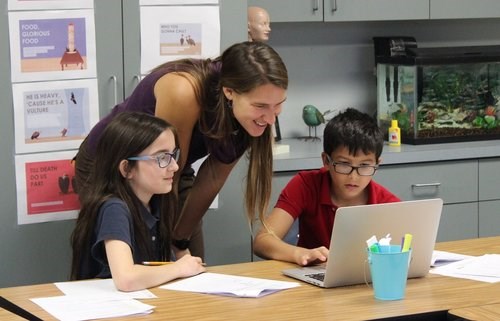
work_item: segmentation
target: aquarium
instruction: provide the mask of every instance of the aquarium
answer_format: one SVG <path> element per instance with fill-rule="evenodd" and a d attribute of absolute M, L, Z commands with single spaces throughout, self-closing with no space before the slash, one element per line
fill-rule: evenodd
<path fill-rule="evenodd" d="M 401 142 L 408 144 L 421 144 L 496 139 L 500 139 L 500 46 L 425 48 L 416 48 L 413 43 L 410 47 L 399 46 L 397 51 L 390 49 L 376 52 L 377 100 L 377 116 L 379 125 L 386 134 L 393 118 L 397 120 L 401 131 Z"/>

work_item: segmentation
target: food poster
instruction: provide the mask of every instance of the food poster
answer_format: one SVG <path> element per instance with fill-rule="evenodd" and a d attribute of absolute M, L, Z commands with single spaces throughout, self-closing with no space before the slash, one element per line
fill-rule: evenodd
<path fill-rule="evenodd" d="M 22 11 L 14 12 L 9 12 L 11 63 L 11 78 L 13 83 L 19 82 L 87 78 L 96 78 L 96 58 L 94 18 L 92 9 L 83 9 L 80 10 L 38 11 L 26 12 Z"/>

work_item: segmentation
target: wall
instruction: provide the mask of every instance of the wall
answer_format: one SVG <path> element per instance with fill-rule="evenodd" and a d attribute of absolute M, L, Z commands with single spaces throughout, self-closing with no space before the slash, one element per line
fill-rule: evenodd
<path fill-rule="evenodd" d="M 330 109 L 338 110 L 348 107 L 354 107 L 370 113 L 376 113 L 376 79 L 374 75 L 374 58 L 372 36 L 412 36 L 416 38 L 419 47 L 482 45 L 500 45 L 498 33 L 500 29 L 500 19 L 444 20 L 377 22 L 350 22 L 332 23 L 312 22 L 286 23 L 271 23 L 272 30 L 269 43 L 281 54 L 288 68 L 290 83 L 286 105 L 279 118 L 282 136 L 286 138 L 308 135 L 307 128 L 301 119 L 302 107 L 307 104 L 313 104 L 322 111 Z M 318 134 L 323 131 L 322 125 L 318 130 Z"/>

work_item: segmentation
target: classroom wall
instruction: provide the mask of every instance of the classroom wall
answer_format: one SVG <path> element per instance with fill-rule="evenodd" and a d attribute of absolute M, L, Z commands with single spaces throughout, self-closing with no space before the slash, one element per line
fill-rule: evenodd
<path fill-rule="evenodd" d="M 374 74 L 374 57 L 372 36 L 414 36 L 419 47 L 490 45 L 499 45 L 500 18 L 492 19 L 442 20 L 370 22 L 313 22 L 273 23 L 271 18 L 271 26 L 272 30 L 269 43 L 281 54 L 288 68 L 290 84 L 286 104 L 279 118 L 282 137 L 290 138 L 308 134 L 308 129 L 301 119 L 302 107 L 307 104 L 313 104 L 322 111 L 342 109 L 348 107 L 354 107 L 370 113 L 376 113 L 376 78 Z M 322 133 L 324 127 L 320 126 L 317 133 Z"/>

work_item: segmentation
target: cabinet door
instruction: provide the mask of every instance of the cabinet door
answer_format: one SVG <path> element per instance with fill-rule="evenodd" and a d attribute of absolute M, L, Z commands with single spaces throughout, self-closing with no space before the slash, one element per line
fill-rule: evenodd
<path fill-rule="evenodd" d="M 95 1 L 94 5 L 96 40 L 96 48 L 98 85 L 100 113 L 101 117 L 108 114 L 110 110 L 118 102 L 122 101 L 124 96 L 123 85 L 123 54 L 122 31 L 122 19 L 121 0 L 110 0 L 106 1 Z"/>
<path fill-rule="evenodd" d="M 307 1 L 301 0 L 248 0 L 248 6 L 256 6 L 261 7 L 267 10 L 269 14 L 271 22 L 271 29 L 273 22 L 294 22 L 317 21 L 323 21 L 323 0 L 311 0 Z"/>
<path fill-rule="evenodd" d="M 494 201 L 487 201 L 479 202 L 479 237 L 497 236 L 500 235 L 500 200 L 496 200 Z"/>
<path fill-rule="evenodd" d="M 428 1 L 416 0 L 324 0 L 324 21 L 365 21 L 388 20 L 404 20 L 429 19 L 429 5 Z"/>
<path fill-rule="evenodd" d="M 500 158 L 496 158 L 492 159 L 483 159 L 479 160 L 479 200 L 500 200 Z"/>
<path fill-rule="evenodd" d="M 438 232 L 437 241 L 440 242 L 473 238 L 478 238 L 478 226 L 479 222 L 478 213 L 478 202 L 472 202 L 470 203 L 454 204 L 444 205 L 441 217 Z"/>
<path fill-rule="evenodd" d="M 478 199 L 478 166 L 476 160 L 466 161 L 432 162 L 426 163 L 395 165 L 382 165 L 374 176 L 374 180 L 383 185 L 404 200 L 409 200 L 439 197 L 443 199 L 445 204 L 469 202 L 476 202 Z"/>
<path fill-rule="evenodd" d="M 500 1 L 496 0 L 476 0 L 472 1 L 468 0 L 430 0 L 430 19 L 450 19 L 473 18 L 496 18 L 500 17 Z"/>

